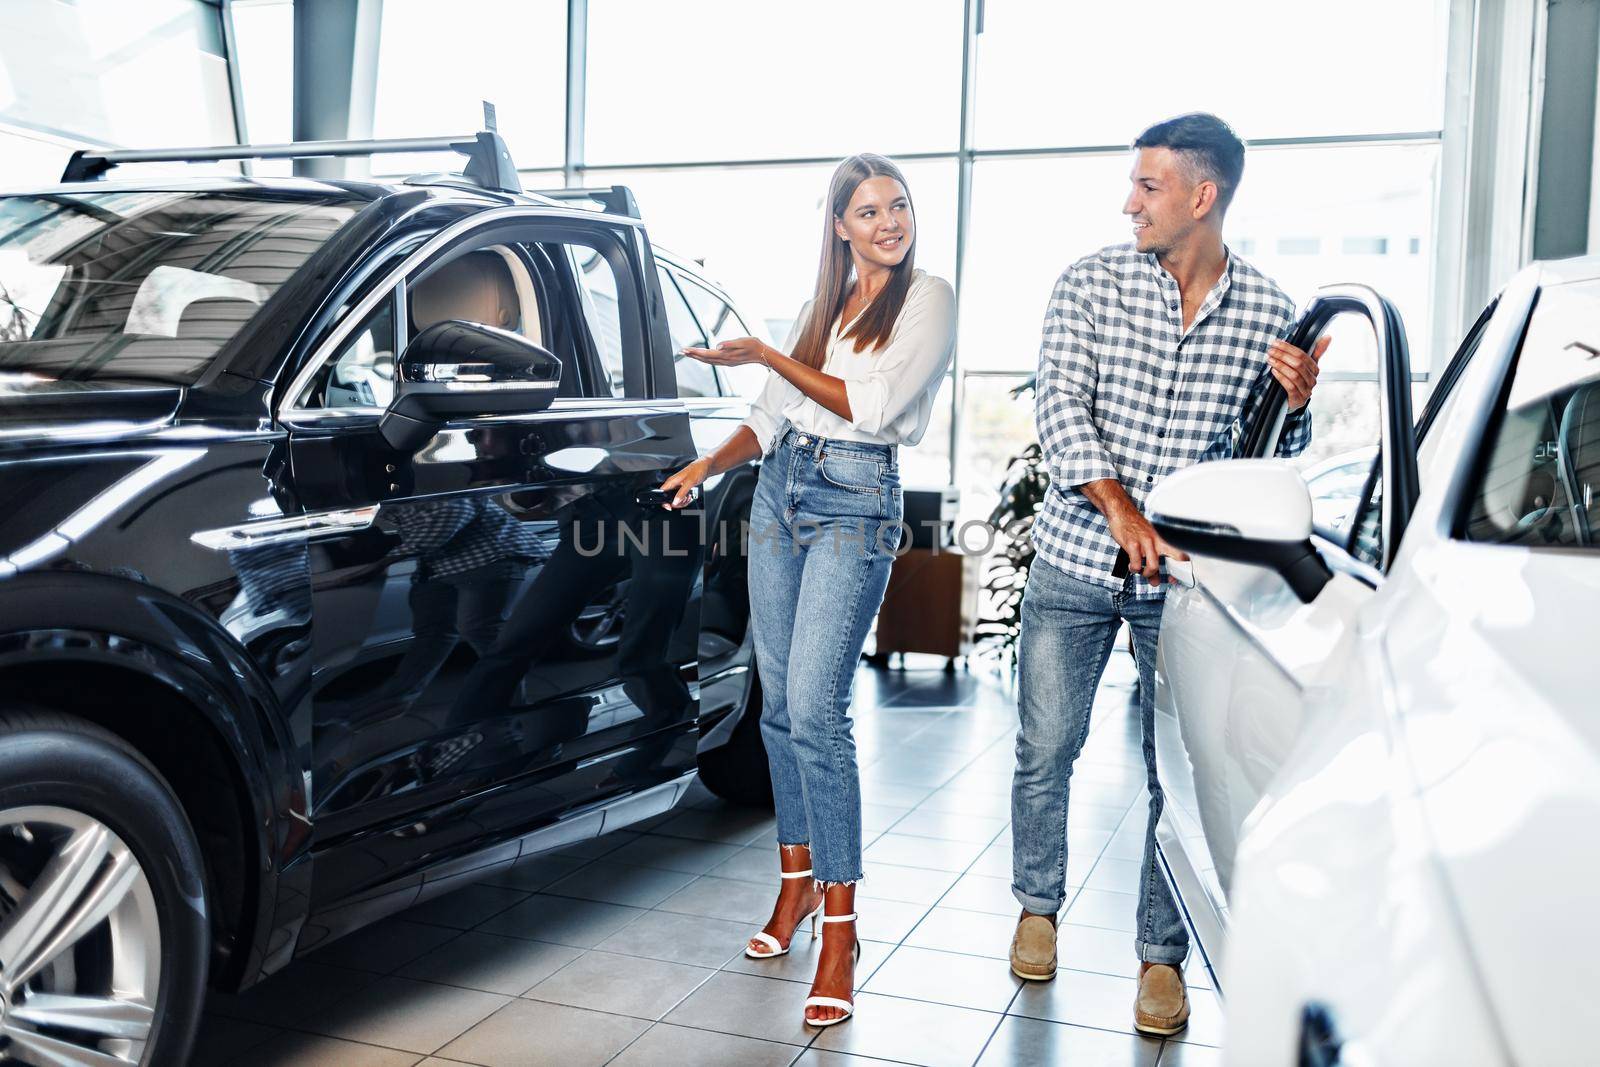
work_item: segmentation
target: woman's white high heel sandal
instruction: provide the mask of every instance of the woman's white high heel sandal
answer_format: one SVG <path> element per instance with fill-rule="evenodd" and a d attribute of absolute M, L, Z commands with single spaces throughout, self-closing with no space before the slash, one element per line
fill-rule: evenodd
<path fill-rule="evenodd" d="M 802 1008 L 827 1007 L 839 1009 L 845 1013 L 832 1019 L 813 1019 L 803 1014 L 804 1024 L 814 1027 L 825 1027 L 844 1022 L 853 1016 L 853 1001 L 838 998 L 821 996 L 807 997 Z M 854 922 L 857 918 L 857 914 L 853 912 L 839 915 L 823 915 L 822 923 Z M 855 941 L 854 950 L 855 961 L 860 961 L 861 947 L 859 938 Z"/>
<path fill-rule="evenodd" d="M 755 950 L 747 944 L 744 952 L 747 957 L 755 959 L 765 959 L 778 957 L 787 954 L 791 947 L 780 944 L 774 936 L 762 931 L 754 935 L 752 939 L 769 947 L 771 951 L 764 952 Z M 800 924 L 810 919 L 812 941 L 818 937 L 817 918 L 823 911 L 823 905 L 820 901 L 815 909 L 796 924 L 796 934 Z M 786 880 L 812 877 L 813 872 L 811 868 L 802 871 L 790 872 L 780 872 L 781 879 Z"/>

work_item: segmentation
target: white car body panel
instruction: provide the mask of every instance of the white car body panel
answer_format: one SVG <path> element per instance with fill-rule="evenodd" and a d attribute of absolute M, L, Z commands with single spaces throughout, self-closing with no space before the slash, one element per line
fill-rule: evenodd
<path fill-rule="evenodd" d="M 1537 1064 L 1584 1062 L 1600 977 L 1600 936 L 1592 917 L 1600 887 L 1600 548 L 1536 548 L 1458 541 L 1449 524 L 1474 481 L 1473 462 L 1545 268 L 1534 268 L 1513 282 L 1420 452 L 1421 493 L 1387 577 L 1347 566 L 1306 606 L 1268 569 L 1196 557 L 1196 587 L 1169 592 L 1157 669 L 1157 749 L 1166 805 L 1158 836 L 1170 876 L 1217 971 L 1228 1017 L 1227 1063 L 1294 1064 L 1305 1005 L 1324 1005 L 1336 1022 L 1346 1064 Z M 1563 280 L 1595 276 L 1600 259 L 1562 267 Z"/>

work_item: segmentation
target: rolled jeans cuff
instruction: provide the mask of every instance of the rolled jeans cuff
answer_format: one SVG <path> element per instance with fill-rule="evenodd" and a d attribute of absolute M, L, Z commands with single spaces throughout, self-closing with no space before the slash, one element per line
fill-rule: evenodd
<path fill-rule="evenodd" d="M 1057 916 L 1065 900 L 1052 900 L 1048 898 L 1031 896 L 1013 886 L 1013 895 L 1026 910 L 1036 914 L 1053 916 Z"/>
<path fill-rule="evenodd" d="M 1189 950 L 1187 945 L 1174 946 L 1148 944 L 1136 938 L 1135 944 L 1137 957 L 1144 962 L 1172 965 L 1176 966 L 1182 964 L 1187 957 Z"/>

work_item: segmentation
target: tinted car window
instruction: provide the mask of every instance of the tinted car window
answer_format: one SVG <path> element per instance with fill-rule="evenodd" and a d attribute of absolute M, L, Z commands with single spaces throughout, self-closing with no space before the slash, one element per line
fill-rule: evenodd
<path fill-rule="evenodd" d="M 683 354 L 681 350 L 684 346 L 707 347 L 708 343 L 678 286 L 668 271 L 658 268 L 658 276 L 667 313 L 674 354 L 674 365 L 679 397 L 706 397 L 719 395 L 714 368 L 710 365 Z"/>
<path fill-rule="evenodd" d="M 753 331 L 732 306 L 690 277 L 682 277 L 682 284 L 684 292 L 713 345 L 728 339 L 750 336 L 766 339 Z M 765 367 L 755 364 L 719 368 L 724 394 L 752 397 L 758 394 L 766 383 L 768 373 Z"/>
<path fill-rule="evenodd" d="M 276 197 L 264 193 L 145 191 L 0 197 L 0 374 L 16 383 L 64 380 L 187 385 L 200 380 L 218 351 L 250 321 L 265 301 L 362 206 L 362 200 Z"/>
<path fill-rule="evenodd" d="M 393 398 L 396 330 L 393 295 L 377 306 L 347 339 L 329 363 L 327 371 L 314 381 L 312 399 L 301 406 L 336 408 L 386 408 Z"/>
<path fill-rule="evenodd" d="M 582 246 L 572 246 L 581 290 L 584 313 L 600 356 L 612 395 L 624 397 L 624 351 L 619 310 L 619 294 L 616 275 L 610 264 L 598 250 Z"/>
<path fill-rule="evenodd" d="M 1579 282 L 1545 287 L 1533 314 L 1501 408 L 1492 421 L 1487 448 L 1480 460 L 1464 532 L 1468 540 L 1536 546 L 1594 546 L 1600 539 L 1600 282 Z"/>

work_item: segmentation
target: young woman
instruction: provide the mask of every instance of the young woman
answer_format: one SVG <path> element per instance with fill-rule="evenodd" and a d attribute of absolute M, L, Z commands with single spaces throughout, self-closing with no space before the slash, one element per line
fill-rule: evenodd
<path fill-rule="evenodd" d="M 802 307 L 784 354 L 751 337 L 728 341 L 713 349 L 684 349 L 692 357 L 724 366 L 760 362 L 772 372 L 747 419 L 720 447 L 668 478 L 662 487 L 678 491 L 668 507 L 685 507 L 693 485 L 738 465 L 764 456 L 750 520 L 749 584 L 756 657 L 765 700 L 761 723 L 776 800 L 781 878 L 771 919 L 745 948 L 753 959 L 784 955 L 801 922 L 822 912 L 822 944 L 804 1021 L 818 1027 L 850 1018 L 856 957 L 855 884 L 862 876 L 860 787 L 848 706 L 864 637 L 882 601 L 902 527 L 903 505 L 896 446 L 920 441 L 954 348 L 955 300 L 949 283 L 914 268 L 916 220 L 904 177 L 890 160 L 873 154 L 844 159 L 832 176 L 816 295 Z"/>

